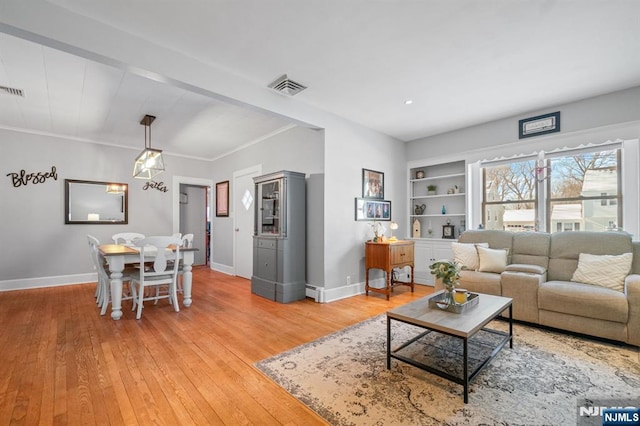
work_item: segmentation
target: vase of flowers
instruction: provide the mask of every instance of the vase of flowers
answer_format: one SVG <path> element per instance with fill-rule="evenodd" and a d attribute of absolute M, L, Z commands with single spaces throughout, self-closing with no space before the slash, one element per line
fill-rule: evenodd
<path fill-rule="evenodd" d="M 460 264 L 450 260 L 441 260 L 430 265 L 430 271 L 432 275 L 434 275 L 436 279 L 441 279 L 445 290 L 445 296 L 443 301 L 448 305 L 455 304 L 455 299 L 454 297 L 455 289 L 459 284 L 461 266 Z"/>
<path fill-rule="evenodd" d="M 385 229 L 383 224 L 375 220 L 374 220 L 372 224 L 370 224 L 371 227 L 374 235 L 372 240 L 374 241 L 372 242 L 379 242 L 383 241 L 383 240 Z"/>

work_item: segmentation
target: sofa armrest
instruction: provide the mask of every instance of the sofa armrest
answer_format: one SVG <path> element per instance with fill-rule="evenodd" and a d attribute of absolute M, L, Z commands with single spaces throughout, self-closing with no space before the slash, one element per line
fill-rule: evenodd
<path fill-rule="evenodd" d="M 538 289 L 541 283 L 545 282 L 547 277 L 546 272 L 540 273 L 534 273 L 510 271 L 505 271 L 501 274 L 502 296 L 512 298 L 513 318 L 517 320 L 538 324 L 539 323 L 538 296 Z"/>
<path fill-rule="evenodd" d="M 627 296 L 629 307 L 629 316 L 627 324 L 628 336 L 627 343 L 637 346 L 640 346 L 640 327 L 637 326 L 640 324 L 640 274 L 631 274 L 625 280 L 625 293 Z"/>
<path fill-rule="evenodd" d="M 537 274 L 542 275 L 546 273 L 547 269 L 541 266 L 528 264 L 508 264 L 504 271 L 513 272 L 517 272 Z"/>

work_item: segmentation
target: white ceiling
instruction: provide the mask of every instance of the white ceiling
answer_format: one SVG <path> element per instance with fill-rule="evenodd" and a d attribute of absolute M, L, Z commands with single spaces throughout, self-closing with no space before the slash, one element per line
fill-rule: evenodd
<path fill-rule="evenodd" d="M 640 85 L 640 1 L 630 0 L 413 0 L 264 0 L 112 1 L 50 0 L 53 4 L 218 67 L 264 87 L 283 73 L 309 87 L 294 98 L 402 140 L 406 141 Z M 0 85 L 23 88 L 27 95 L 22 99 L 0 95 L 0 124 L 121 145 L 142 146 L 144 130 L 139 121 L 144 114 L 162 116 L 152 125 L 154 147 L 189 156 L 213 158 L 291 126 L 286 120 L 251 109 L 225 104 L 213 99 L 130 74 L 2 34 L 0 38 Z"/>

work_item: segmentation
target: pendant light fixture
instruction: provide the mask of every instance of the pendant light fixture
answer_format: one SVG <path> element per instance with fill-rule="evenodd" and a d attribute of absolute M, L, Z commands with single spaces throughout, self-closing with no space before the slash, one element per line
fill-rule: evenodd
<path fill-rule="evenodd" d="M 138 156 L 135 161 L 133 173 L 133 178 L 147 179 L 151 179 L 158 174 L 164 172 L 165 168 L 161 150 L 151 148 L 151 125 L 155 119 L 155 116 L 145 115 L 141 121 L 140 124 L 145 126 L 145 148 Z"/>

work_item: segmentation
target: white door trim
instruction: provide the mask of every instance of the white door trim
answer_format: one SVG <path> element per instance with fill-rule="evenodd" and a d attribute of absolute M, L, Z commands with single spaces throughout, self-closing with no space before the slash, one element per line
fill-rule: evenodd
<path fill-rule="evenodd" d="M 238 199 L 239 199 L 244 195 L 237 192 L 237 185 L 235 185 L 235 182 L 238 177 L 250 174 L 262 175 L 262 164 L 257 165 L 253 166 L 233 172 L 233 176 L 232 174 L 234 184 L 232 189 L 233 195 L 231 205 L 235 206 Z M 234 230 L 238 228 L 237 218 L 237 214 L 233 214 L 233 230 L 234 228 L 233 237 L 233 265 L 234 275 L 237 275 L 236 246 L 237 248 L 237 232 Z"/>

